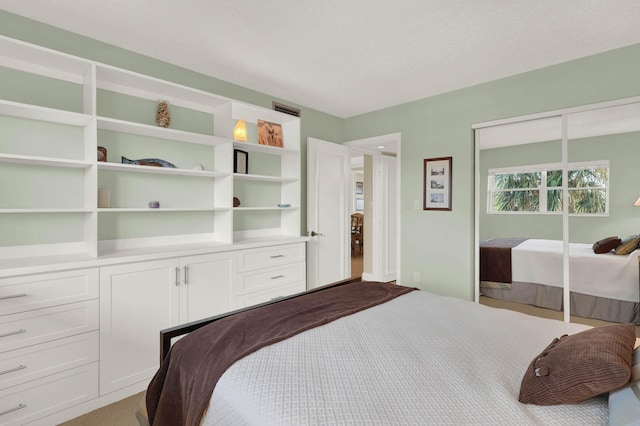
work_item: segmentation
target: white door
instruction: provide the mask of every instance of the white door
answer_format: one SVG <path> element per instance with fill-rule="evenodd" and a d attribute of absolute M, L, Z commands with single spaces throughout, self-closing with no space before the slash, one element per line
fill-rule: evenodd
<path fill-rule="evenodd" d="M 308 260 L 307 285 L 308 289 L 324 285 L 350 277 L 350 234 L 348 209 L 349 201 L 349 176 L 350 172 L 349 155 L 349 147 L 308 137 L 307 146 L 307 232 L 310 237 L 308 248 Z"/>
<path fill-rule="evenodd" d="M 159 330 L 178 324 L 179 315 L 179 288 L 176 284 L 177 259 L 162 260 L 101 267 L 100 274 L 100 395 L 112 392 L 141 381 L 151 379 L 159 367 Z"/>
<path fill-rule="evenodd" d="M 236 267 L 236 252 L 222 252 L 218 253 L 195 256 L 191 256 L 180 258 L 180 264 L 182 268 L 182 283 L 180 293 L 180 322 L 185 323 L 224 313 L 232 310 L 231 295 L 231 287 L 235 285 Z"/>

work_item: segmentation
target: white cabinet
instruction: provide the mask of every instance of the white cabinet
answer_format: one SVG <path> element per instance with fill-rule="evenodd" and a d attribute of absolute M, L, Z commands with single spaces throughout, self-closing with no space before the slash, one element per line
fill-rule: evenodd
<path fill-rule="evenodd" d="M 98 330 L 99 323 L 98 300 L 98 269 L 90 268 L 46 274 L 40 274 L 0 279 L 0 424 L 21 424 L 67 408 L 96 397 L 98 384 Z"/>
<path fill-rule="evenodd" d="M 229 311 L 232 307 L 231 298 L 231 292 L 232 286 L 235 281 L 236 269 L 236 260 L 234 251 L 181 258 L 180 263 L 182 271 L 182 283 L 180 295 L 180 323 L 195 321 L 207 317 Z"/>
<path fill-rule="evenodd" d="M 296 243 L 242 250 L 238 250 L 238 276 L 236 288 L 237 302 L 238 307 L 244 307 L 273 300 L 306 290 L 306 280 L 305 243 Z"/>
<path fill-rule="evenodd" d="M 0 169 L 0 191 L 0 415 L 0 422 L 28 422 L 75 405 L 96 408 L 96 401 L 83 405 L 88 398 L 112 403 L 111 398 L 135 391 L 157 371 L 159 356 L 159 329 L 305 290 L 305 244 L 300 232 L 301 185 L 300 118 L 199 90 L 0 36 Z M 261 145 L 258 141 L 258 123 L 261 119 L 281 127 L 283 147 Z M 171 119 L 169 128 L 156 126 L 155 115 L 159 100 L 168 102 Z M 234 149 L 248 152 L 248 173 L 234 173 Z M 232 141 L 233 125 L 242 118 L 248 124 L 248 142 Z M 162 159 L 176 167 L 154 167 L 136 162 L 145 159 Z M 109 207 L 98 206 L 98 194 L 109 193 Z M 106 150 L 106 159 L 98 160 L 98 148 Z M 233 207 L 234 196 L 241 200 L 241 206 Z M 150 201 L 159 201 L 159 208 L 150 208 Z M 123 164 L 124 156 L 136 164 Z"/>
<path fill-rule="evenodd" d="M 159 339 L 159 330 L 177 324 L 179 317 L 179 288 L 175 283 L 175 270 L 178 266 L 177 259 L 163 260 L 106 267 L 100 269 L 100 391 L 101 395 L 152 377 L 158 367 Z"/>
<path fill-rule="evenodd" d="M 0 421 L 4 425 L 22 425 L 38 419 L 42 419 L 49 415 L 97 397 L 98 392 L 98 367 L 96 362 L 48 376 L 0 391 Z"/>
<path fill-rule="evenodd" d="M 223 252 L 219 253 L 105 267 L 100 270 L 101 305 L 100 330 L 100 395 L 105 394 L 135 383 L 152 378 L 159 366 L 159 331 L 171 326 L 228 311 L 231 307 L 230 294 L 231 286 L 235 279 L 235 252 Z"/>

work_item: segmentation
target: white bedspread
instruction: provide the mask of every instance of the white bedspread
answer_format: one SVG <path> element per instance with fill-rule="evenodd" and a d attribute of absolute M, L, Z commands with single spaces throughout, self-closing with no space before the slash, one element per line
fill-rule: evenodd
<path fill-rule="evenodd" d="M 222 377 L 215 388 L 203 425 L 292 425 L 323 424 L 390 425 L 587 425 L 606 424 L 608 412 L 606 396 L 597 397 L 580 404 L 544 407 L 518 403 L 520 382 L 527 366 L 555 337 L 584 330 L 586 326 L 538 318 L 420 291 L 414 291 L 386 303 L 305 332 L 287 340 L 264 348 L 234 364 Z"/>
<path fill-rule="evenodd" d="M 638 256 L 640 252 L 635 251 L 628 255 L 602 254 L 595 254 L 590 244 L 570 243 L 570 273 L 569 286 L 571 291 L 594 296 L 633 302 L 640 302 Z M 554 240 L 528 239 L 512 249 L 512 281 L 517 282 L 525 282 L 543 284 L 562 288 L 563 278 L 563 242 Z"/>

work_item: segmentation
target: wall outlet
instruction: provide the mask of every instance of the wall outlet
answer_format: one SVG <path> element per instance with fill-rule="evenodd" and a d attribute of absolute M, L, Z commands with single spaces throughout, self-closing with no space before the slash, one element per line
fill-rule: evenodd
<path fill-rule="evenodd" d="M 415 283 L 419 283 L 420 281 L 420 272 L 414 272 L 413 275 L 413 280 Z"/>

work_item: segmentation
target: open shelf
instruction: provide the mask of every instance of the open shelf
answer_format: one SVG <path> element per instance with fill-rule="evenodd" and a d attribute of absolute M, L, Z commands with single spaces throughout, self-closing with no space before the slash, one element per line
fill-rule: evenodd
<path fill-rule="evenodd" d="M 5 154 L 0 154 L 0 163 L 18 164 L 27 165 L 35 165 L 51 167 L 72 168 L 88 168 L 92 166 L 92 162 L 77 160 L 57 159 L 59 158 L 44 157 L 23 155 Z"/>
<path fill-rule="evenodd" d="M 230 102 L 230 99 L 218 96 L 211 93 L 170 82 L 103 64 L 99 64 L 96 68 L 96 82 L 99 89 L 122 93 L 154 101 L 163 100 L 173 104 L 197 110 L 214 113 L 218 107 Z"/>
<path fill-rule="evenodd" d="M 173 168 L 164 167 L 144 166 L 131 164 L 127 164 L 103 162 L 99 162 L 98 165 L 99 170 L 108 170 L 124 172 L 161 174 L 172 175 L 177 175 L 197 177 L 210 178 L 225 176 L 229 176 L 231 174 L 225 172 L 207 171 Z"/>
<path fill-rule="evenodd" d="M 284 155 L 298 154 L 300 150 L 286 148 L 276 147 L 266 145 L 262 145 L 253 143 L 241 142 L 234 141 L 233 145 L 235 149 L 239 149 L 244 151 L 260 153 L 275 155 L 286 156 Z"/>
<path fill-rule="evenodd" d="M 270 176 L 250 174 L 244 174 L 234 173 L 234 178 L 241 180 L 250 180 L 270 182 L 294 182 L 299 180 L 298 178 L 294 178 L 274 176 Z"/>
<path fill-rule="evenodd" d="M 0 115 L 2 115 L 43 121 L 78 126 L 85 126 L 90 123 L 93 117 L 89 115 L 73 112 L 26 104 L 0 99 Z"/>
<path fill-rule="evenodd" d="M 145 136 L 183 142 L 200 144 L 213 146 L 223 143 L 227 143 L 231 140 L 215 136 L 189 132 L 167 128 L 132 122 L 125 121 L 111 118 L 99 117 L 97 123 L 99 129 Z"/>
<path fill-rule="evenodd" d="M 3 54 L 0 57 L 0 66 L 14 69 L 25 72 L 44 76 L 77 84 L 83 84 L 85 75 L 90 71 L 92 64 L 90 61 L 42 47 L 6 37 L 0 35 L 0 50 Z"/>
<path fill-rule="evenodd" d="M 0 214 L 18 214 L 41 213 L 90 213 L 94 211 L 94 209 L 86 208 L 32 208 L 24 209 L 16 208 L 14 209 L 0 209 Z"/>
<path fill-rule="evenodd" d="M 150 208 L 146 207 L 134 208 L 99 208 L 98 211 L 100 213 L 108 212 L 109 213 L 117 213 L 140 212 L 150 212 L 154 213 L 165 212 L 196 212 L 201 211 L 205 212 L 210 211 L 221 211 L 230 210 L 230 208 L 222 207 L 218 207 L 202 208 L 198 207 L 190 208 L 163 208 L 162 206 L 159 208 Z"/>

